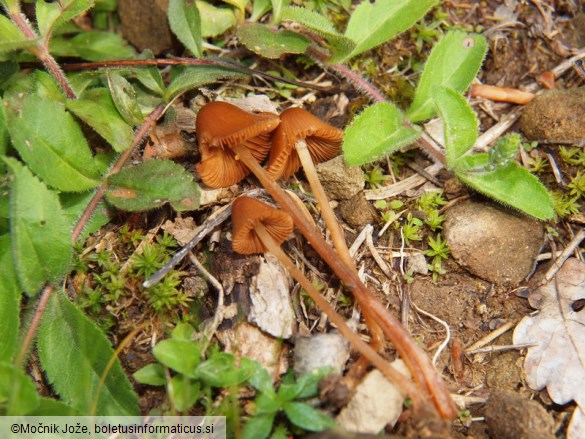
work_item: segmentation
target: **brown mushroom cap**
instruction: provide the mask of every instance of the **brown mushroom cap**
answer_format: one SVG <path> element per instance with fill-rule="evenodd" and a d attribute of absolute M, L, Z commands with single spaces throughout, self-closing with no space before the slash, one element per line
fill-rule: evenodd
<path fill-rule="evenodd" d="M 260 222 L 263 225 L 274 240 L 279 246 L 293 232 L 293 223 L 292 219 L 288 214 L 255 199 L 244 196 L 241 196 L 234 201 L 232 207 L 232 225 L 233 229 L 232 242 L 233 250 L 238 253 L 243 254 L 263 253 L 267 251 L 254 229 Z"/>
<path fill-rule="evenodd" d="M 212 188 L 225 187 L 237 183 L 247 176 L 250 172 L 244 164 L 237 160 L 235 154 L 231 151 L 231 147 L 237 144 L 244 144 L 257 161 L 263 161 L 271 148 L 272 133 L 281 121 L 276 114 L 268 113 L 252 114 L 240 109 L 236 106 L 225 102 L 213 102 L 203 107 L 197 114 L 196 125 L 196 131 L 202 157 L 201 161 L 196 168 L 203 182 Z"/>
<path fill-rule="evenodd" d="M 273 144 L 267 166 L 267 171 L 275 178 L 285 178 L 294 174 L 302 165 L 294 147 L 297 140 L 304 139 L 314 163 L 318 163 L 332 159 L 340 153 L 341 149 L 343 134 L 342 130 L 329 125 L 302 108 L 289 108 L 280 115 L 281 122 L 274 133 Z"/>

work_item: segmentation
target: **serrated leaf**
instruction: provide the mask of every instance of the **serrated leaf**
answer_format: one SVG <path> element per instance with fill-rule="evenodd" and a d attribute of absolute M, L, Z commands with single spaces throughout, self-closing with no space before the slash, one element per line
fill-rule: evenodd
<path fill-rule="evenodd" d="M 75 49 L 79 57 L 94 62 L 113 60 L 126 59 L 132 58 L 136 55 L 134 49 L 119 35 L 111 32 L 99 31 L 87 31 L 79 34 L 69 40 Z"/>
<path fill-rule="evenodd" d="M 470 34 L 460 31 L 450 31 L 434 46 L 426 63 L 420 80 L 415 92 L 414 100 L 407 112 L 407 116 L 411 121 L 415 122 L 435 117 L 437 111 L 432 98 L 432 91 L 435 87 L 444 86 L 461 93 L 465 92 L 479 71 L 487 50 L 487 43 L 483 36 L 476 34 Z"/>
<path fill-rule="evenodd" d="M 266 25 L 255 23 L 249 23 L 240 26 L 237 31 L 237 35 L 241 42 L 250 50 L 264 57 L 274 59 L 278 58 L 287 53 L 304 53 L 309 45 L 309 40 L 301 35 L 287 30 L 283 30 L 277 31 Z"/>
<path fill-rule="evenodd" d="M 131 126 L 124 121 L 116 108 L 113 100 L 108 90 L 104 88 L 95 88 L 89 90 L 80 98 L 76 100 L 68 100 L 66 105 L 69 110 L 91 127 L 113 147 L 118 152 L 122 152 L 130 147 L 134 137 L 134 132 Z"/>
<path fill-rule="evenodd" d="M 189 90 L 213 83 L 223 79 L 233 79 L 247 76 L 247 74 L 229 70 L 228 68 L 215 66 L 197 66 L 186 68 L 176 77 L 170 83 L 165 93 L 165 100 L 169 101 L 181 94 Z"/>
<path fill-rule="evenodd" d="M 35 173 L 51 186 L 62 191 L 83 191 L 97 186 L 100 181 L 98 171 L 83 133 L 71 115 L 65 111 L 64 106 L 57 102 L 43 99 L 39 96 L 14 94 L 8 98 L 8 107 L 6 112 L 8 128 L 13 145 L 23 159 Z"/>
<path fill-rule="evenodd" d="M 37 343 L 40 362 L 49 382 L 65 403 L 75 408 L 83 415 L 114 416 L 135 416 L 139 414 L 138 399 L 117 358 L 108 372 L 101 386 L 100 381 L 114 352 L 103 332 L 72 303 L 65 296 L 61 291 L 55 291 L 50 298 L 39 329 Z M 94 406 L 96 413 L 91 413 Z"/>
<path fill-rule="evenodd" d="M 199 205 L 200 191 L 192 176 L 182 167 L 168 160 L 150 160 L 136 166 L 125 169 L 109 178 L 106 199 L 109 203 L 120 209 L 131 211 L 141 211 L 156 208 L 168 203 L 177 211 L 187 211 L 196 209 Z"/>
<path fill-rule="evenodd" d="M 474 112 L 468 104 L 465 98 L 459 93 L 447 87 L 436 87 L 431 92 L 433 99 L 436 104 L 444 125 L 444 132 L 446 147 L 446 159 L 448 167 L 453 167 L 458 159 L 470 150 L 473 146 L 477 138 L 478 130 L 478 123 L 477 118 Z"/>
<path fill-rule="evenodd" d="M 20 301 L 21 295 L 13 265 L 11 250 L 11 241 L 9 235 L 0 236 L 0 335 L 0 358 L 5 359 L 10 361 L 17 352 L 17 339 L 20 321 L 19 315 L 20 309 Z"/>
<path fill-rule="evenodd" d="M 157 363 L 153 363 L 155 364 L 150 364 L 140 369 L 133 374 L 133 378 L 139 383 L 154 386 L 162 386 L 166 384 L 165 372 L 163 366 Z"/>
<path fill-rule="evenodd" d="M 201 57 L 203 52 L 202 47 L 201 18 L 195 0 L 170 0 L 168 4 L 168 18 L 170 27 L 173 32 L 185 47 L 196 57 Z"/>
<path fill-rule="evenodd" d="M 32 412 L 39 406 L 39 398 L 35 386 L 29 376 L 20 368 L 8 362 L 0 361 L 0 414 L 7 416 L 22 416 Z"/>
<path fill-rule="evenodd" d="M 18 27 L 11 22 L 8 18 L 0 14 L 0 52 L 4 52 L 29 47 L 36 44 L 37 39 L 27 39 L 18 28 Z"/>
<path fill-rule="evenodd" d="M 401 1 L 391 0 L 377 0 L 373 3 L 364 0 L 357 6 L 351 15 L 344 35 L 353 40 L 357 45 L 345 59 L 353 57 L 377 46 L 393 38 L 411 27 L 426 14 L 429 9 L 435 4 L 437 0 L 405 0 Z"/>
<path fill-rule="evenodd" d="M 302 7 L 292 7 L 288 6 L 283 8 L 282 19 L 295 21 L 300 23 L 311 31 L 324 38 L 325 38 L 330 47 L 331 51 L 330 57 L 327 61 L 332 64 L 339 62 L 347 57 L 355 48 L 355 42 L 351 39 L 338 32 L 327 18 L 318 13 Z"/>
<path fill-rule="evenodd" d="M 204 38 L 217 36 L 222 34 L 230 28 L 236 25 L 237 21 L 234 12 L 233 8 L 217 7 L 205 1 L 201 1 L 197 0 L 196 3 L 201 15 L 201 36 Z"/>
<path fill-rule="evenodd" d="M 13 261 L 16 274 L 22 289 L 32 296 L 36 294 L 43 284 L 60 280 L 67 272 L 72 251 L 71 236 L 71 226 L 59 203 L 57 195 L 50 190 L 16 159 L 5 157 L 4 160 L 14 175 L 11 185 L 10 205 L 11 209 L 11 240 Z"/>
<path fill-rule="evenodd" d="M 124 120 L 131 126 L 136 126 L 142 123 L 144 118 L 137 101 L 137 97 L 135 89 L 132 86 L 123 76 L 113 71 L 108 71 L 106 75 L 111 95 L 116 108 Z"/>
<path fill-rule="evenodd" d="M 49 37 L 55 28 L 81 14 L 93 6 L 95 0 L 61 0 L 57 2 L 36 1 L 36 15 L 39 32 L 44 36 Z"/>
<path fill-rule="evenodd" d="M 490 162 L 486 154 L 476 154 L 470 157 L 462 157 L 457 164 L 457 168 L 453 169 L 456 175 L 465 183 L 480 192 L 504 204 L 519 210 L 540 220 L 548 220 L 554 218 L 554 210 L 552 198 L 540 181 L 527 170 L 515 162 L 511 162 L 507 165 L 490 172 L 475 172 L 474 170 L 482 165 L 486 165 Z M 469 169 L 467 172 L 459 169 Z"/>
<path fill-rule="evenodd" d="M 358 165 L 370 162 L 392 153 L 401 147 L 413 142 L 420 136 L 420 130 L 416 125 L 409 127 L 404 125 L 404 115 L 396 106 L 390 103 L 380 103 L 369 107 L 356 117 L 351 125 L 345 129 L 343 149 L 345 161 L 351 165 Z"/>
<path fill-rule="evenodd" d="M 137 80 L 141 82 L 146 88 L 160 96 L 164 96 L 165 86 L 162 77 L 158 68 L 156 67 L 148 67 L 144 68 L 139 68 L 135 70 Z M 150 49 L 146 49 L 145 51 L 138 56 L 138 59 L 154 59 L 154 55 Z"/>
<path fill-rule="evenodd" d="M 195 343 L 183 340 L 179 340 L 170 338 L 157 343 L 153 349 L 153 353 L 155 357 L 161 364 L 189 377 L 196 378 L 195 369 L 201 360 L 201 350 Z"/>
<path fill-rule="evenodd" d="M 335 425 L 333 420 L 324 414 L 318 411 L 306 403 L 298 402 L 288 402 L 284 404 L 283 409 L 289 420 L 295 425 L 309 431 L 322 431 L 326 429 L 331 428 Z"/>

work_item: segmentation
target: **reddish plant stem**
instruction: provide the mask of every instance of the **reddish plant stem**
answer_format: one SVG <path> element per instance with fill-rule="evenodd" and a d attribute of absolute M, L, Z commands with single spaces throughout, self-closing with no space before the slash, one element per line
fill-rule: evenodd
<path fill-rule="evenodd" d="M 271 179 L 267 173 L 243 145 L 236 145 L 233 149 L 240 159 L 256 176 L 267 191 L 292 218 L 296 226 L 313 247 L 353 294 L 361 308 L 365 318 L 371 318 L 378 323 L 386 336 L 398 351 L 409 368 L 416 382 L 428 392 L 438 412 L 443 418 L 452 419 L 457 415 L 456 408 L 444 384 L 433 367 L 429 359 L 401 324 L 368 290 L 359 279 L 355 270 L 348 266 L 326 242 L 318 230 L 306 221 L 292 201 L 278 185 Z"/>

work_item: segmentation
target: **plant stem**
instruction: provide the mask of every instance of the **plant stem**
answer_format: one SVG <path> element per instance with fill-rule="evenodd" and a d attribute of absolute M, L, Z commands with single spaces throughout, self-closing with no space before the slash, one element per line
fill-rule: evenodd
<path fill-rule="evenodd" d="M 260 222 L 255 228 L 256 233 L 269 252 L 275 256 L 307 292 L 311 298 L 315 303 L 337 327 L 337 328 L 353 347 L 365 357 L 387 377 L 399 390 L 403 396 L 410 396 L 417 404 L 423 404 L 420 393 L 411 382 L 406 379 L 406 377 L 398 372 L 372 348 L 366 343 L 359 338 L 359 336 L 348 327 L 345 321 L 311 283 L 307 277 L 299 270 L 293 262 L 282 250 L 276 243 Z"/>
<path fill-rule="evenodd" d="M 326 242 L 319 231 L 305 220 L 304 216 L 300 214 L 294 203 L 253 157 L 244 145 L 237 145 L 232 148 L 239 158 L 255 175 L 267 191 L 292 218 L 296 226 L 309 242 L 353 294 L 361 308 L 365 318 L 370 318 L 377 322 L 386 336 L 393 344 L 409 368 L 416 382 L 428 391 L 435 406 L 441 416 L 447 419 L 453 419 L 457 416 L 456 408 L 445 386 L 426 355 L 400 323 L 368 290 L 360 280 L 355 270 L 348 266 Z"/>

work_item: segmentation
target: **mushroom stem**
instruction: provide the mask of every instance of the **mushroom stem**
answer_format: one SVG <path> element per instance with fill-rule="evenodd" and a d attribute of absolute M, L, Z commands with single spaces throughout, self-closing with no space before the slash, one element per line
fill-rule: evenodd
<path fill-rule="evenodd" d="M 308 181 L 311 187 L 316 200 L 320 208 L 326 224 L 331 234 L 333 244 L 340 256 L 350 267 L 354 267 L 354 262 L 350 254 L 340 225 L 330 205 L 324 190 L 319 179 L 305 140 L 300 138 L 295 145 L 296 150 Z"/>
<path fill-rule="evenodd" d="M 299 212 L 294 203 L 253 157 L 244 145 L 238 144 L 231 148 L 238 157 L 254 174 L 267 191 L 292 218 L 295 225 L 301 232 L 313 247 L 353 294 L 361 308 L 365 318 L 377 322 L 384 333 L 402 357 L 417 383 L 428 391 L 435 406 L 441 416 L 447 419 L 454 419 L 457 415 L 456 408 L 444 384 L 425 353 L 416 343 L 397 318 L 390 313 L 368 290 L 358 277 L 356 271 L 339 258 L 338 254 L 328 245 L 318 230 L 306 221 L 303 215 Z"/>
<path fill-rule="evenodd" d="M 413 384 L 403 375 L 397 371 L 373 349 L 348 327 L 345 321 L 319 292 L 302 272 L 284 252 L 271 236 L 261 222 L 254 227 L 254 230 L 268 251 L 274 255 L 291 274 L 296 281 L 304 288 L 315 303 L 337 327 L 337 328 L 353 347 L 365 357 L 389 379 L 399 390 L 403 396 L 409 396 L 417 403 L 422 403 L 421 396 Z"/>

